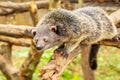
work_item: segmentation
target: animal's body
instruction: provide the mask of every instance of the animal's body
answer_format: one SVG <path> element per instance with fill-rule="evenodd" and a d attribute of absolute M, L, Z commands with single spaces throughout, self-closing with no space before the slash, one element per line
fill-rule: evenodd
<path fill-rule="evenodd" d="M 65 9 L 60 9 L 54 10 L 49 13 L 43 17 L 37 25 L 36 32 L 34 39 L 36 44 L 36 48 L 40 50 L 43 49 L 47 49 L 56 45 L 60 46 L 59 48 L 61 48 L 61 46 L 60 45 L 66 49 L 65 53 L 69 53 L 77 47 L 80 43 L 87 44 L 93 44 L 101 40 L 106 39 L 110 39 L 117 35 L 117 30 L 115 26 L 110 18 L 106 13 L 105 11 L 100 8 L 94 7 L 84 7 L 86 8 L 81 8 L 73 11 L 63 10 Z M 64 47 L 63 45 L 64 43 Z"/>

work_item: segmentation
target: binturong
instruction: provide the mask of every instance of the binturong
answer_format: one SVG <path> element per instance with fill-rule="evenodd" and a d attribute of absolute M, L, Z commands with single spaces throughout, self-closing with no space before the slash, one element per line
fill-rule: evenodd
<path fill-rule="evenodd" d="M 40 50 L 45 50 L 52 47 L 56 45 L 60 47 L 58 48 L 64 47 L 65 51 L 65 55 L 67 52 L 67 54 L 74 50 L 80 43 L 85 44 L 93 44 L 101 40 L 106 39 L 111 39 L 115 36 L 117 35 L 117 31 L 116 27 L 113 23 L 113 22 L 104 10 L 100 8 L 96 7 L 84 7 L 86 8 L 82 8 L 71 11 L 62 9 L 58 9 L 54 10 L 47 14 L 41 19 L 37 25 L 35 30 L 31 31 L 34 35 L 34 41 L 37 49 Z"/>

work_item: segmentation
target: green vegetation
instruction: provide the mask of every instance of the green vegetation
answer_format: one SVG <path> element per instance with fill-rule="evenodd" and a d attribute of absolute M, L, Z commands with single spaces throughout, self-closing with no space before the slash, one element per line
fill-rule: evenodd
<path fill-rule="evenodd" d="M 102 46 L 99 51 L 98 56 L 98 67 L 96 71 L 95 72 L 96 80 L 120 80 L 120 53 L 119 53 L 120 51 L 120 50 L 119 50 L 116 48 L 112 47 L 108 47 Z M 61 78 L 61 80 L 83 80 L 81 66 L 80 61 L 80 57 L 81 59 L 80 54 L 68 67 L 64 72 Z M 12 56 L 14 64 L 15 65 L 17 66 L 15 67 L 20 67 L 23 62 L 27 56 L 29 49 L 24 47 L 22 47 L 15 49 L 13 52 L 13 58 Z M 39 65 L 37 67 L 33 76 L 33 80 L 39 80 L 38 73 L 39 75 L 40 68 L 46 64 L 47 64 L 47 63 L 49 60 L 52 54 L 52 51 L 55 49 L 48 49 L 50 50 L 46 50 L 44 54 L 42 55 Z M 0 80 L 5 80 L 5 78 L 1 72 L 0 75 Z"/>

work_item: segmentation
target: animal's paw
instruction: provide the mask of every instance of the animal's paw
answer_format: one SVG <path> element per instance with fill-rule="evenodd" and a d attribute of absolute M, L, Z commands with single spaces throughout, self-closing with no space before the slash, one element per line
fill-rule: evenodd
<path fill-rule="evenodd" d="M 117 34 L 114 38 L 113 36 L 113 40 L 116 41 L 120 41 L 120 34 Z"/>
<path fill-rule="evenodd" d="M 63 49 L 59 49 L 59 48 L 54 51 L 55 54 L 59 54 L 63 56 L 65 58 L 69 57 L 68 56 L 67 52 Z"/>

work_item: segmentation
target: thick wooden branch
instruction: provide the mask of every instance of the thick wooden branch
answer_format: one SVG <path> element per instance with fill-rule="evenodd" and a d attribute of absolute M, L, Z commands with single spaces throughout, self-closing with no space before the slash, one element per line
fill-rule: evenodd
<path fill-rule="evenodd" d="M 8 25 L 0 24 L 0 35 L 11 36 L 11 37 L 20 38 L 32 38 L 33 36 L 27 31 L 29 30 L 34 28 L 35 27 L 24 26 L 12 25 Z"/>
<path fill-rule="evenodd" d="M 120 4 L 118 3 L 111 2 L 103 3 L 99 3 L 95 2 L 97 3 L 88 2 L 84 3 L 83 7 L 84 6 L 85 8 L 85 6 L 89 6 L 100 7 L 109 12 L 112 12 L 117 10 L 120 9 Z"/>
<path fill-rule="evenodd" d="M 17 12 L 25 12 L 29 10 L 29 5 L 31 2 L 17 3 L 8 1 L 6 2 L 0 2 L 0 15 L 6 15 L 11 14 Z M 35 2 L 39 10 L 40 9 L 47 9 L 49 5 L 48 4 L 48 0 L 42 0 L 44 1 L 40 0 L 42 1 L 37 1 Z"/>
<path fill-rule="evenodd" d="M 6 15 L 14 13 L 23 12 L 29 11 L 29 5 L 31 2 L 18 3 L 7 1 L 9 2 L 0 2 L 0 15 L 3 16 L 1 15 Z M 118 2 L 118 4 L 116 3 L 95 3 L 87 2 L 83 4 L 85 5 L 83 6 L 98 6 L 103 8 L 107 11 L 112 11 L 112 12 L 118 9 L 119 9 L 120 5 Z M 48 9 L 49 5 L 49 0 L 40 0 L 42 1 L 37 1 L 35 2 L 39 10 L 40 9 Z M 75 3 L 74 2 L 74 1 L 71 0 L 71 2 Z"/>
<path fill-rule="evenodd" d="M 111 40 L 103 40 L 97 43 L 98 44 L 107 46 L 111 46 L 115 47 L 120 48 L 120 41 L 115 40 L 117 41 Z"/>
<path fill-rule="evenodd" d="M 95 78 L 93 70 L 92 71 L 89 65 L 89 55 L 90 53 L 91 45 L 85 45 L 87 46 L 83 48 L 81 52 L 81 64 L 84 78 L 84 80 L 95 80 Z"/>
<path fill-rule="evenodd" d="M 70 55 L 66 58 L 61 55 L 60 54 L 59 50 L 58 52 L 54 52 L 54 54 L 51 59 L 49 63 L 41 69 L 41 74 L 40 72 L 41 80 L 59 80 L 60 76 L 66 68 L 71 61 L 81 52 L 81 46 L 78 46 L 75 50 L 68 54 Z M 61 49 L 60 51 L 62 51 Z"/>
<path fill-rule="evenodd" d="M 9 43 L 10 44 L 21 46 L 29 47 L 31 45 L 31 41 L 27 39 L 21 39 L 20 37 L 20 39 L 6 36 L 1 36 L 0 34 L 0 41 Z"/>

